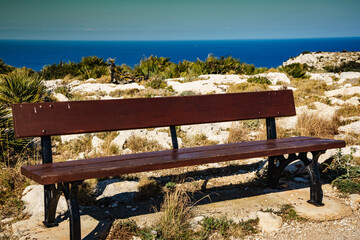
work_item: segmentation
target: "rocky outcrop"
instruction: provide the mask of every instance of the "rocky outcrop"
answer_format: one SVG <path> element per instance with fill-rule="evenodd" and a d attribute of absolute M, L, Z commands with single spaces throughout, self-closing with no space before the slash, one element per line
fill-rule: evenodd
<path fill-rule="evenodd" d="M 296 57 L 291 58 L 282 64 L 284 66 L 296 63 L 305 64 L 309 66 L 310 67 L 321 70 L 325 68 L 323 67 L 330 66 L 339 66 L 343 63 L 352 61 L 356 61 L 359 62 L 360 52 L 312 52 L 308 53 L 303 53 Z"/>

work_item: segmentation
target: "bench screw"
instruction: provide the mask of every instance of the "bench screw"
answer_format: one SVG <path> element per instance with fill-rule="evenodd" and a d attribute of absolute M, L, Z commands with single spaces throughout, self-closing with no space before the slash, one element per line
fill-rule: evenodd
<path fill-rule="evenodd" d="M 41 109 L 44 107 L 41 105 L 38 107 Z"/>
<path fill-rule="evenodd" d="M 50 104 L 49 107 L 50 108 L 52 108 L 54 106 Z"/>
<path fill-rule="evenodd" d="M 42 133 L 46 133 L 46 130 L 42 130 Z"/>

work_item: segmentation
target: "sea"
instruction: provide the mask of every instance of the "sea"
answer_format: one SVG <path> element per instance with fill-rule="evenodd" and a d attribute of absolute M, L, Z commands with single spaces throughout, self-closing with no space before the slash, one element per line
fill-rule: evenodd
<path fill-rule="evenodd" d="M 182 60 L 195 61 L 198 59 L 205 60 L 211 54 L 217 57 L 223 57 L 231 56 L 249 64 L 253 64 L 257 67 L 277 67 L 281 65 L 291 57 L 294 57 L 305 51 L 360 51 L 360 37 L 353 38 L 332 38 L 310 39 L 243 40 L 214 40 L 170 41 L 56 41 L 34 40 L 0 40 L 0 57 L 9 65 L 17 67 L 26 67 L 37 71 L 41 70 L 44 66 L 63 61 L 79 62 L 83 56 L 95 56 L 106 59 L 111 58 L 116 58 L 116 65 L 126 64 L 132 67 L 140 62 L 141 59 L 152 55 L 160 57 L 168 57 L 173 62 L 177 63 Z"/>

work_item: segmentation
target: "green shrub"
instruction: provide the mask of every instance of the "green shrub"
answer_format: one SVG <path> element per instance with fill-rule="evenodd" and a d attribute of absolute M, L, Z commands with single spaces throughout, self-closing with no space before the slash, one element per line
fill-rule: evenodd
<path fill-rule="evenodd" d="M 154 79 L 152 80 L 145 85 L 148 87 L 150 87 L 154 89 L 163 89 L 167 87 L 167 86 L 166 82 L 162 79 Z"/>
<path fill-rule="evenodd" d="M 326 175 L 322 175 L 326 180 L 331 182 L 332 185 L 336 186 L 339 190 L 343 192 L 352 194 L 353 193 L 360 193 L 360 166 L 352 164 L 354 161 L 353 154 L 356 150 L 352 148 L 350 154 L 343 155 L 340 149 L 333 157 L 333 161 L 329 164 L 325 170 Z"/>
<path fill-rule="evenodd" d="M 26 72 L 22 70 L 17 70 L 7 75 L 1 80 L 0 85 L 0 102 L 9 105 L 13 103 L 18 103 L 31 102 L 31 103 L 40 101 L 45 94 L 45 87 L 42 82 L 42 79 L 36 76 L 35 75 L 31 76 Z"/>
<path fill-rule="evenodd" d="M 71 94 L 71 88 L 69 86 L 65 85 L 63 86 L 57 87 L 54 91 L 55 93 L 59 93 L 64 95 L 65 96 L 70 99 L 71 98 L 74 96 Z"/>
<path fill-rule="evenodd" d="M 278 69 L 282 72 L 286 72 L 289 75 L 295 78 L 306 78 L 306 71 L 308 70 L 308 66 L 306 64 L 294 63 L 289 65 L 281 67 Z"/>
<path fill-rule="evenodd" d="M 350 72 L 348 71 L 360 72 L 360 63 L 355 61 L 348 61 L 350 62 L 345 62 L 343 63 L 339 66 L 326 66 L 324 69 L 328 72 L 333 72 L 337 73 L 342 72 Z"/>
<path fill-rule="evenodd" d="M 271 85 L 271 81 L 266 77 L 258 76 L 254 77 L 251 77 L 247 79 L 247 82 L 252 83 L 262 84 Z"/>
<path fill-rule="evenodd" d="M 0 74 L 5 74 L 9 73 L 15 69 L 15 68 L 6 64 L 3 60 L 4 59 L 0 59 Z"/>

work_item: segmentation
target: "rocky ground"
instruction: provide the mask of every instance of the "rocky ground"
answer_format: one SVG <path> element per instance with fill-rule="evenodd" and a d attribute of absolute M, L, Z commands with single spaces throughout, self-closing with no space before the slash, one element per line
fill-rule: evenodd
<path fill-rule="evenodd" d="M 205 216 L 226 217 L 234 222 L 239 222 L 259 218 L 257 226 L 259 233 L 245 236 L 246 239 L 359 239 L 360 227 L 360 195 L 343 195 L 328 184 L 324 186 L 324 207 L 315 207 L 306 203 L 309 196 L 308 177 L 301 162 L 296 162 L 287 167 L 284 177 L 286 182 L 284 189 L 275 191 L 259 184 L 258 176 L 266 164 L 266 159 L 260 158 L 250 160 L 211 164 L 195 167 L 157 171 L 132 175 L 101 181 L 88 182 L 91 198 L 81 207 L 82 219 L 82 228 L 84 239 L 105 239 L 113 222 L 119 219 L 134 219 L 140 227 L 152 226 L 161 213 L 154 213 L 154 207 L 158 209 L 163 199 L 161 194 L 143 198 L 139 198 L 139 182 L 146 177 L 153 178 L 162 187 L 184 175 L 188 178 L 183 185 L 192 193 L 193 201 L 198 203 L 193 207 L 193 217 L 189 220 L 192 228 L 197 229 Z M 354 159 L 360 159 L 360 72 L 325 73 L 321 71 L 308 73 L 309 79 L 295 79 L 275 70 L 256 75 L 270 80 L 269 89 L 293 89 L 295 97 L 297 116 L 277 120 L 279 134 L 295 133 L 300 131 L 299 122 L 312 116 L 332 124 L 336 122 L 333 138 L 347 140 L 347 147 L 341 150 L 342 154 L 351 154 Z M 44 82 L 50 94 L 59 101 L 92 99 L 115 99 L 131 97 L 139 97 L 222 93 L 231 92 L 238 84 L 245 83 L 250 76 L 242 75 L 203 75 L 189 82 L 182 78 L 165 80 L 167 87 L 163 89 L 153 89 L 137 83 L 119 85 L 107 83 L 101 83 L 96 79 L 80 80 L 50 80 Z M 126 154 L 138 151 L 133 142 L 146 141 L 142 144 L 153 146 L 152 150 L 167 149 L 171 148 L 171 140 L 168 128 L 157 128 L 114 132 L 106 135 L 96 134 L 62 136 L 55 140 L 55 161 L 115 154 Z M 58 208 L 60 227 L 47 229 L 41 225 L 43 213 L 43 187 L 36 185 L 31 185 L 25 189 L 22 200 L 26 203 L 24 212 L 30 217 L 20 221 L 13 219 L 1 219 L 0 239 L 68 239 L 68 220 L 66 214 L 66 202 L 62 196 Z M 246 126 L 239 123 L 226 122 L 179 127 L 179 147 L 186 147 L 196 144 L 219 144 L 229 142 L 231 133 Z M 320 70 L 331 63 L 337 65 L 345 61 L 359 61 L 359 53 L 306 53 L 287 61 L 284 65 L 295 63 L 304 63 Z M 247 131 L 241 133 L 248 140 L 255 140 L 261 138 L 260 130 L 264 131 L 261 121 L 246 122 Z M 273 214 L 286 204 L 292 204 L 297 214 L 306 220 L 288 220 Z M 335 149 L 326 152 L 320 159 L 320 163 L 326 162 L 339 152 Z M 324 84 L 322 91 L 313 93 L 318 83 Z M 209 239 L 223 239 L 218 233 L 214 233 Z M 306 81 L 316 84 L 305 87 L 301 86 Z M 237 239 L 236 234 L 229 239 Z"/>

